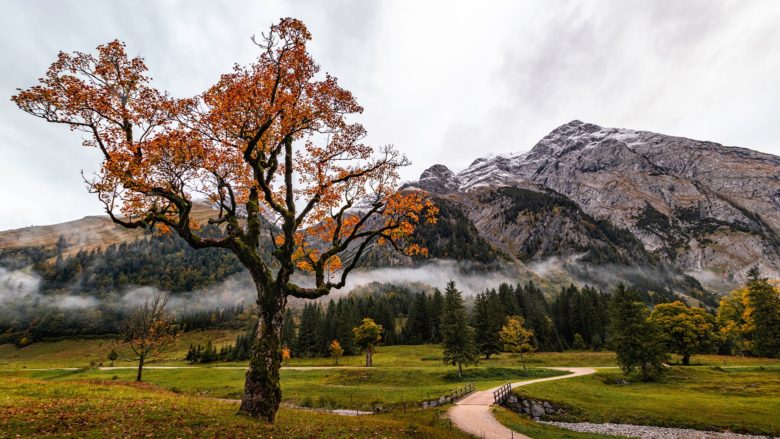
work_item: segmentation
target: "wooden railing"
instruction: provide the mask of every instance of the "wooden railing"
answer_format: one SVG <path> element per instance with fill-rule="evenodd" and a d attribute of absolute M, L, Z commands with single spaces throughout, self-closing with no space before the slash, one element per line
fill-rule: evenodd
<path fill-rule="evenodd" d="M 459 388 L 451 390 L 448 393 L 434 399 L 428 399 L 422 402 L 422 407 L 427 408 L 432 407 L 436 407 L 440 405 L 447 404 L 451 403 L 474 391 L 475 389 L 475 385 L 473 382 Z"/>
<path fill-rule="evenodd" d="M 508 398 L 511 393 L 511 383 L 506 383 L 508 384 L 503 385 L 493 392 L 494 400 L 495 404 L 500 404 L 504 402 Z"/>
<path fill-rule="evenodd" d="M 450 391 L 449 396 L 452 401 L 456 400 L 474 391 L 475 389 L 474 383 L 470 383 L 455 390 Z"/>

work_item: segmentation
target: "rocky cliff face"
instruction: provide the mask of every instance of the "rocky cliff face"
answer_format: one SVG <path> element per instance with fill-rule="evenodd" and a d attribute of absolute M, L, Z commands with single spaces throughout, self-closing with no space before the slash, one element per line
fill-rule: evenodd
<path fill-rule="evenodd" d="M 456 174 L 440 164 L 426 171 L 420 182 L 409 184 L 433 193 L 468 200 L 470 218 L 487 240 L 523 257 L 535 258 L 571 251 L 603 240 L 597 236 L 581 235 L 563 245 L 529 246 L 529 242 L 557 240 L 549 232 L 572 238 L 572 231 L 587 224 L 579 210 L 592 220 L 591 224 L 601 221 L 616 230 L 625 229 L 639 241 L 644 250 L 653 256 L 709 281 L 741 280 L 747 268 L 757 263 L 766 275 L 780 276 L 780 157 L 735 147 L 648 132 L 603 127 L 578 121 L 573 121 L 554 130 L 526 153 L 491 156 L 475 160 L 468 168 Z M 576 205 L 577 210 L 556 210 L 554 214 L 532 219 L 527 213 L 513 221 L 497 221 L 496 209 L 503 210 L 501 203 L 487 207 L 480 204 L 481 194 L 502 187 L 516 187 L 540 193 L 551 190 Z M 642 262 L 644 255 L 621 244 L 617 250 L 618 262 Z M 564 216 L 571 226 L 560 226 Z"/>

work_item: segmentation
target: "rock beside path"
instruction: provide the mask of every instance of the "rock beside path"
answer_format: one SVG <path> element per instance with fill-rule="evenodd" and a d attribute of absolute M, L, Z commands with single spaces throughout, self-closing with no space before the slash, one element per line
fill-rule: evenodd
<path fill-rule="evenodd" d="M 605 424 L 589 423 L 547 422 L 543 420 L 541 423 L 573 431 L 608 435 L 621 436 L 644 439 L 773 439 L 769 436 L 750 435 L 725 432 L 719 432 L 703 431 L 688 429 L 621 424 L 603 423 Z"/>

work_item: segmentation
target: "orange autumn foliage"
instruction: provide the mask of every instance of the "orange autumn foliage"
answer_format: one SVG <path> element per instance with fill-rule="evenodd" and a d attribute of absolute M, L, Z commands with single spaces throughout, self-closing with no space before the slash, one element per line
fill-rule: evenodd
<path fill-rule="evenodd" d="M 363 111 L 351 92 L 341 87 L 335 77 L 322 73 L 306 48 L 311 36 L 302 21 L 287 18 L 272 26 L 269 33 L 253 40 L 260 53 L 250 65 L 236 66 L 202 94 L 187 98 L 176 98 L 153 87 L 142 57 L 128 58 L 124 44 L 116 40 L 97 47 L 97 53 L 61 53 L 37 85 L 21 91 L 11 99 L 24 111 L 53 123 L 63 124 L 84 135 L 84 145 L 98 149 L 103 158 L 100 170 L 87 180 L 90 190 L 95 192 L 113 221 L 126 227 L 156 228 L 179 235 L 195 248 L 218 247 L 234 251 L 259 285 L 275 286 L 277 294 L 308 298 L 319 297 L 345 284 L 346 277 L 371 245 L 390 245 L 410 255 L 427 255 L 427 251 L 411 238 L 415 227 L 420 221 L 435 222 L 437 210 L 423 192 L 397 192 L 398 170 L 410 162 L 392 146 L 373 147 L 362 142 L 367 131 L 353 119 Z M 190 214 L 195 198 L 205 197 L 219 209 L 208 222 L 222 227 L 223 237 L 205 236 Z M 289 280 L 295 270 L 313 272 L 313 287 L 299 287 Z M 263 234 L 274 244 L 272 265 L 258 253 Z"/>

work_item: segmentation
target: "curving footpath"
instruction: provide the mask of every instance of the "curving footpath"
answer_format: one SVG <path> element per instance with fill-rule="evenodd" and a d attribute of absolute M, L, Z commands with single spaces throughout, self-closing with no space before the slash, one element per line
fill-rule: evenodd
<path fill-rule="evenodd" d="M 511 438 L 532 439 L 527 436 L 514 432 L 497 421 L 490 411 L 494 402 L 493 393 L 498 387 L 487 390 L 475 392 L 457 402 L 449 411 L 449 416 L 454 425 L 463 431 L 483 439 L 507 439 Z M 542 382 L 576 377 L 591 374 L 596 372 L 595 368 L 573 367 L 551 367 L 550 369 L 572 372 L 570 374 L 524 381 L 511 384 L 512 388 Z"/>

